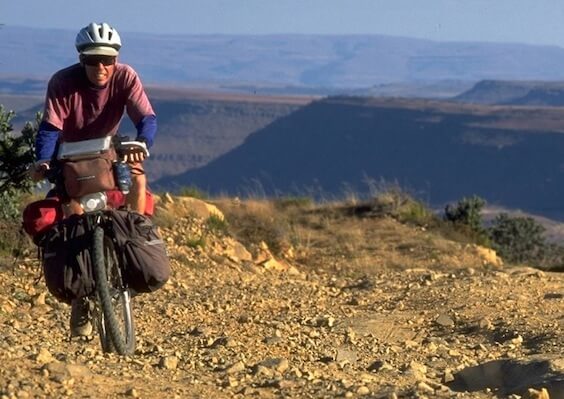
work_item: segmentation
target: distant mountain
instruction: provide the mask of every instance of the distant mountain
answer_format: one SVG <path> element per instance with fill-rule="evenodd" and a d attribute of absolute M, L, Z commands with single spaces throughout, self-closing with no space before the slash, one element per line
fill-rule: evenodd
<path fill-rule="evenodd" d="M 542 106 L 560 106 L 564 105 L 564 81 L 557 82 L 539 81 L 505 81 L 485 80 L 477 83 L 469 90 L 455 97 L 454 100 L 463 102 L 483 104 L 527 105 Z"/>
<path fill-rule="evenodd" d="M 266 127 L 272 122 L 293 112 L 311 101 L 308 97 L 299 98 L 278 96 L 274 97 L 223 95 L 208 93 L 199 96 L 195 93 L 183 93 L 181 98 L 174 98 L 169 90 L 149 89 L 149 95 L 158 118 L 158 136 L 146 166 L 149 179 L 152 181 L 161 177 L 176 174 L 202 166 L 241 144 L 247 136 Z M 121 132 L 132 137 L 136 134 L 133 126 L 125 117 Z"/>
<path fill-rule="evenodd" d="M 330 36 L 326 35 L 162 35 L 121 32 L 124 44 L 121 56 L 122 60 L 132 64 L 139 72 L 146 83 L 158 84 L 224 87 L 245 86 L 280 90 L 306 88 L 320 90 L 377 88 L 383 85 L 411 83 L 421 86 L 437 81 L 474 82 L 485 79 L 522 80 L 564 80 L 564 49 L 554 46 L 538 46 L 514 44 L 443 42 L 377 35 Z M 0 77 L 4 79 L 10 77 L 45 79 L 58 69 L 77 61 L 77 56 L 73 44 L 76 31 L 48 30 L 7 26 L 1 26 L 0 31 Z"/>
<path fill-rule="evenodd" d="M 241 144 L 247 136 L 267 126 L 274 121 L 291 113 L 310 102 L 313 97 L 303 96 L 271 96 L 247 95 L 152 87 L 148 87 L 147 91 L 157 115 L 158 125 L 158 134 L 154 145 L 151 149 L 151 156 L 147 162 L 146 168 L 149 179 L 153 180 L 164 176 L 177 174 L 203 165 Z M 16 117 L 13 121 L 14 131 L 20 131 L 26 121 L 34 120 L 35 113 L 42 110 L 43 96 L 0 94 L 0 104 L 7 109 L 16 111 Z M 120 128 L 120 134 L 135 137 L 137 131 L 126 116 Z"/>
<path fill-rule="evenodd" d="M 358 193 L 367 192 L 371 183 L 380 181 L 395 182 L 436 207 L 476 193 L 492 204 L 557 218 L 564 218 L 564 169 L 562 165 L 564 145 L 564 109 L 498 106 L 494 107 L 416 100 L 399 100 L 337 97 L 316 101 L 276 121 L 247 137 L 243 144 L 200 168 L 158 180 L 153 186 L 163 189 L 172 189 L 190 185 L 195 185 L 212 193 L 226 193 L 234 195 L 261 194 L 273 195 L 314 194 L 342 195 L 347 189 Z"/>

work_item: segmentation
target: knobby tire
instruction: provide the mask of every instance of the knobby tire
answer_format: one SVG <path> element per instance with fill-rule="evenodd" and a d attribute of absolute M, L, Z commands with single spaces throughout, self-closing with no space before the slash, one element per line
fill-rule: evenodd
<path fill-rule="evenodd" d="M 135 347 L 135 335 L 132 315 L 129 300 L 129 292 L 118 285 L 117 288 L 111 280 L 116 276 L 108 276 L 108 270 L 110 273 L 117 272 L 120 277 L 119 267 L 113 247 L 104 236 L 104 231 L 102 227 L 96 226 L 93 233 L 93 243 L 92 260 L 94 275 L 96 282 L 96 290 L 101 308 L 103 320 L 98 326 L 103 349 L 105 351 L 111 351 L 113 347 L 118 354 L 123 355 L 133 354 Z M 122 311 L 119 315 L 114 304 L 116 294 L 122 305 Z M 124 327 L 122 332 L 120 320 L 123 320 Z"/>

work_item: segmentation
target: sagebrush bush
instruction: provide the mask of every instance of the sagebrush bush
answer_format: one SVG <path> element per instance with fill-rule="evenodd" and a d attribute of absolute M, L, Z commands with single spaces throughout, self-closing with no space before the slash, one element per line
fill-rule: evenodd
<path fill-rule="evenodd" d="M 444 216 L 445 220 L 458 224 L 462 224 L 468 226 L 473 230 L 477 232 L 483 232 L 482 219 L 481 212 L 486 203 L 485 200 L 477 196 L 468 197 L 470 198 L 465 197 L 458 201 L 457 205 L 455 206 L 448 204 L 445 208 Z"/>
<path fill-rule="evenodd" d="M 543 260 L 547 253 L 548 246 L 544 237 L 545 228 L 531 217 L 510 217 L 507 213 L 502 213 L 496 217 L 488 231 L 493 246 L 500 256 L 510 262 L 515 263 L 524 263 L 539 262 Z"/>

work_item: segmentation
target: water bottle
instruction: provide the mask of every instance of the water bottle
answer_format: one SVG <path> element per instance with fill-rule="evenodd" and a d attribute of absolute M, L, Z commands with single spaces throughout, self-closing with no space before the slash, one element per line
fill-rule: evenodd
<path fill-rule="evenodd" d="M 125 162 L 119 161 L 114 164 L 114 171 L 117 184 L 118 188 L 124 194 L 128 194 L 132 183 L 131 180 L 131 172 L 129 166 Z"/>

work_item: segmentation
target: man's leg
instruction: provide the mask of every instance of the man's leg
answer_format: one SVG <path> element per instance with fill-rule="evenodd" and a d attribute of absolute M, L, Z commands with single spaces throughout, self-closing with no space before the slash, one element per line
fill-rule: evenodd
<path fill-rule="evenodd" d="M 142 163 L 134 163 L 130 165 L 131 169 L 131 173 L 132 183 L 130 190 L 126 197 L 126 204 L 130 210 L 138 212 L 144 215 L 146 206 L 146 189 L 147 181 L 145 173 L 143 167 Z"/>
<path fill-rule="evenodd" d="M 92 320 L 91 322 L 92 314 L 92 305 L 87 297 L 72 300 L 71 306 L 70 329 L 72 337 L 83 336 L 90 336 L 93 331 Z"/>

